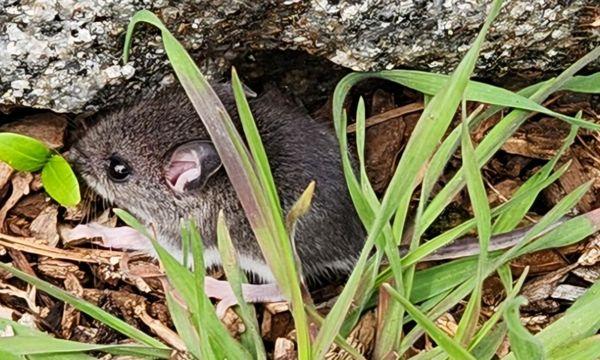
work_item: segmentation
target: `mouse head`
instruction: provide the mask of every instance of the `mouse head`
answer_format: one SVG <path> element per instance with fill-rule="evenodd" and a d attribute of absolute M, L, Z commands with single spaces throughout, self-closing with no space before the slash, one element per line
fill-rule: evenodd
<path fill-rule="evenodd" d="M 127 209 L 138 216 L 148 215 L 151 219 L 158 209 L 176 208 L 181 207 L 176 203 L 191 197 L 198 197 L 197 193 L 221 167 L 220 159 L 199 117 L 182 91 L 166 91 L 158 95 L 97 115 L 93 126 L 74 144 L 69 152 L 68 157 L 87 184 L 103 197 L 119 206 Z"/>

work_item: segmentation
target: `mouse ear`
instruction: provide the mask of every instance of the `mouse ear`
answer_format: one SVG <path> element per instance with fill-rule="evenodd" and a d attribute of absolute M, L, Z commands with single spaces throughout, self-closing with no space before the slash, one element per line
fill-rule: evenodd
<path fill-rule="evenodd" d="M 168 163 L 165 168 L 165 179 L 168 185 L 175 191 L 182 192 L 202 187 L 206 182 L 221 166 L 221 162 L 215 148 L 211 142 L 203 140 L 195 140 L 183 144 L 177 147 L 173 152 Z"/>

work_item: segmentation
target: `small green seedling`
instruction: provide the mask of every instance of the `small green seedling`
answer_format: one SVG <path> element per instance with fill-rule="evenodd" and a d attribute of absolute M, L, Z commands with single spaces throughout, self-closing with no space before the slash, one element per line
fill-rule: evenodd
<path fill-rule="evenodd" d="M 55 200 L 63 206 L 76 206 L 80 201 L 80 194 L 78 181 L 71 167 L 63 157 L 38 140 L 30 137 L 18 134 L 5 132 L 7 133 L 0 133 L 0 160 L 6 163 L 14 169 L 20 171 L 33 172 L 41 170 L 41 175 L 42 183 L 47 193 Z"/>

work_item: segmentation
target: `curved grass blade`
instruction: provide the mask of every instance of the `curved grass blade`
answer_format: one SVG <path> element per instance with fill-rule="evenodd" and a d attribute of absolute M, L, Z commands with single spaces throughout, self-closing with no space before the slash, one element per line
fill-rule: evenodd
<path fill-rule="evenodd" d="M 509 301 L 505 309 L 504 317 L 508 327 L 508 332 L 511 348 L 514 353 L 517 360 L 540 360 L 544 359 L 544 350 L 541 341 L 537 339 L 521 324 L 519 308 L 522 305 L 528 303 L 524 297 L 517 297 L 517 298 Z"/>
<path fill-rule="evenodd" d="M 461 145 L 463 164 L 469 197 L 473 210 L 477 225 L 478 235 L 480 250 L 476 274 L 476 284 L 460 322 L 455 336 L 455 340 L 462 344 L 468 343 L 474 331 L 479 317 L 483 284 L 485 277 L 485 268 L 487 264 L 488 249 L 490 240 L 492 234 L 491 217 L 491 213 L 488 202 L 487 194 L 479 168 L 475 154 L 475 150 L 470 137 L 466 107 L 466 103 L 463 99 L 462 106 L 462 115 L 463 119 L 462 130 L 462 137 Z"/>
<path fill-rule="evenodd" d="M 520 110 L 513 110 L 491 129 L 487 136 L 483 139 L 476 149 L 479 165 L 481 166 L 487 162 L 493 155 L 520 126 L 527 119 L 530 114 L 528 111 Z M 464 185 L 464 170 L 461 168 L 431 201 L 424 213 L 422 219 L 423 231 L 429 227 L 449 203 L 461 190 Z M 577 72 L 600 56 L 600 46 L 593 50 L 577 61 L 557 77 L 543 83 L 535 92 L 531 97 L 534 102 L 540 102 L 559 89 Z"/>
<path fill-rule="evenodd" d="M 381 203 L 381 207 L 369 229 L 363 250 L 349 279 L 344 289 L 324 322 L 315 342 L 313 357 L 318 358 L 323 357 L 342 325 L 340 321 L 348 312 L 361 277 L 366 267 L 369 254 L 384 227 L 394 215 L 401 216 L 406 214 L 412 191 L 416 185 L 413 178 L 406 174 L 418 174 L 429 158 L 445 133 L 452 119 L 454 111 L 447 111 L 457 107 L 470 77 L 481 45 L 491 23 L 500 10 L 501 1 L 494 1 L 491 6 L 491 11 L 474 43 L 445 86 L 443 91 L 437 92 L 423 112 L 413 132 L 406 145 L 405 150 Z M 343 102 L 339 95 L 347 91 L 346 84 L 340 83 L 336 88 L 334 95 L 334 120 L 339 139 L 340 133 L 346 129 L 340 129 L 340 119 Z M 399 223 L 405 223 L 402 218 Z M 400 241 L 399 236 L 394 240 Z"/>
<path fill-rule="evenodd" d="M 282 293 L 290 302 L 297 333 L 298 351 L 300 359 L 307 359 L 311 351 L 311 346 L 307 318 L 302 301 L 302 293 L 300 287 L 299 275 L 294 265 L 294 258 L 292 248 L 283 220 L 283 214 L 277 210 L 279 205 L 273 203 L 272 187 L 263 181 L 266 170 L 257 168 L 264 164 L 254 161 L 221 102 L 184 48 L 153 13 L 143 9 L 134 15 L 128 27 L 124 52 L 125 61 L 130 48 L 133 31 L 139 22 L 146 22 L 160 29 L 166 53 L 181 84 L 185 90 L 192 104 L 200 116 L 210 136 L 243 208 L 261 249 Z M 254 141 L 247 144 L 253 147 L 252 151 L 260 151 Z M 246 136 L 252 138 L 252 134 L 247 132 Z"/>
<path fill-rule="evenodd" d="M 220 329 L 221 325 L 216 318 L 212 304 L 204 292 L 205 272 L 205 268 L 203 252 L 203 243 L 200 235 L 193 221 L 189 219 L 182 228 L 182 235 L 185 234 L 189 237 L 189 242 L 192 253 L 193 269 L 194 267 L 193 275 L 195 298 L 197 300 L 196 304 L 189 305 L 192 313 L 192 317 L 200 342 L 201 359 L 208 360 L 217 359 L 219 356 L 224 357 L 227 353 L 221 350 L 218 343 L 211 341 L 211 332 L 215 332 L 210 327 L 216 327 Z"/>
<path fill-rule="evenodd" d="M 178 335 L 180 336 L 186 347 L 188 352 L 200 360 L 202 357 L 202 351 L 200 347 L 200 339 L 191 319 L 192 317 L 187 310 L 176 301 L 171 293 L 167 291 L 165 294 L 168 310 Z"/>
<path fill-rule="evenodd" d="M 419 325 L 425 329 L 429 336 L 435 340 L 438 345 L 442 347 L 451 358 L 458 359 L 475 359 L 468 351 L 463 348 L 456 342 L 434 324 L 429 318 L 391 287 L 387 283 L 382 286 L 394 299 L 402 304 L 406 310 Z"/>
<path fill-rule="evenodd" d="M 21 335 L 10 337 L 0 337 L 0 349 L 8 352 L 14 355 L 24 356 L 37 355 L 45 355 L 54 354 L 59 355 L 92 351 L 99 351 L 111 353 L 145 356 L 164 359 L 169 359 L 171 355 L 170 350 L 138 346 L 114 345 L 90 344 L 48 337 Z"/>
<path fill-rule="evenodd" d="M 0 359 L 4 359 L 11 360 L 13 355 L 20 359 L 35 360 L 93 360 L 97 358 L 82 353 L 54 354 L 19 356 L 1 352 L 0 350 Z M 49 335 L 40 331 L 18 323 L 14 321 L 0 318 L 0 331 L 6 330 L 7 327 L 10 327 L 15 336 L 37 336 L 42 339 L 49 338 L 53 338 Z"/>
<path fill-rule="evenodd" d="M 244 299 L 242 289 L 242 285 L 246 278 L 239 266 L 235 250 L 223 212 L 220 210 L 217 225 L 217 232 L 218 248 L 221 256 L 222 264 L 224 270 L 228 281 L 236 297 L 239 308 L 239 314 L 246 327 L 254 346 L 252 350 L 255 359 L 266 359 L 266 354 L 262 338 L 259 333 L 255 310 Z"/>
<path fill-rule="evenodd" d="M 600 307 L 600 282 L 596 282 L 593 286 L 570 307 L 561 318 L 552 323 L 534 336 L 541 342 L 547 353 L 551 354 L 556 351 L 575 342 L 597 334 L 600 329 L 600 313 L 598 310 Z M 514 360 L 516 355 L 512 353 L 503 358 L 503 360 Z"/>
<path fill-rule="evenodd" d="M 228 358 L 237 359 L 244 359 L 249 357 L 250 355 L 238 342 L 234 340 L 224 327 L 217 317 L 213 307 L 206 297 L 204 292 L 203 279 L 204 269 L 203 264 L 198 264 L 203 267 L 195 270 L 200 271 L 202 280 L 200 284 L 196 283 L 197 278 L 158 243 L 154 237 L 150 236 L 148 232 L 143 225 L 138 222 L 132 215 L 121 209 L 114 209 L 115 214 L 120 218 L 128 225 L 145 235 L 151 241 L 168 277 L 169 281 L 182 297 L 189 309 L 199 309 L 200 312 L 193 315 L 196 317 L 202 317 L 202 324 L 209 336 L 213 349 L 218 349 L 224 353 Z M 201 241 L 192 239 L 191 243 L 193 252 L 195 247 L 201 246 Z M 203 257 L 194 255 L 194 261 Z M 202 308 L 199 307 L 203 304 Z"/>
<path fill-rule="evenodd" d="M 569 123 L 575 125 L 592 130 L 600 130 L 600 125 L 596 124 L 592 122 L 561 114 L 548 109 L 529 98 L 520 95 L 511 91 L 491 85 L 474 81 L 470 81 L 467 86 L 464 94 L 465 100 L 530 111 L 542 113 L 560 119 Z M 448 80 L 449 76 L 440 74 L 409 70 L 385 70 L 373 74 L 374 76 L 394 81 L 403 85 L 424 93 L 432 95 L 436 94 L 441 88 L 444 80 Z M 586 80 L 590 82 L 580 82 L 575 85 L 571 84 L 571 87 L 586 92 L 593 92 L 598 89 L 598 85 L 592 82 L 598 79 L 593 77 Z"/>

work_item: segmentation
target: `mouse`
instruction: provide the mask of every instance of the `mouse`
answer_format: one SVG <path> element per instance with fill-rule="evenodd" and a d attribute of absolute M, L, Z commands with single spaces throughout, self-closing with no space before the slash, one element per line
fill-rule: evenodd
<path fill-rule="evenodd" d="M 274 285 L 275 279 L 266 263 L 239 201 L 212 142 L 201 120 L 181 87 L 172 87 L 122 106 L 106 110 L 94 116 L 92 124 L 69 149 L 67 156 L 78 174 L 91 189 L 115 206 L 127 210 L 143 224 L 155 230 L 157 241 L 176 258 L 183 259 L 180 220 L 190 218 L 195 221 L 203 240 L 205 266 L 210 267 L 220 265 L 216 236 L 217 217 L 220 211 L 224 212 L 241 269 L 255 282 Z M 248 101 L 265 149 L 285 216 L 310 182 L 316 181 L 315 191 L 309 211 L 298 220 L 293 241 L 300 261 L 304 279 L 310 287 L 351 272 L 363 246 L 365 231 L 355 211 L 345 182 L 337 139 L 329 125 L 316 121 L 277 89 L 273 88 Z M 79 225 L 72 230 L 72 237 L 102 237 L 104 246 L 153 252 L 152 244 L 132 229 L 126 227 L 106 228 L 96 224 Z M 237 127 L 241 130 L 231 83 L 211 84 Z M 227 288 L 208 279 L 207 286 L 215 285 L 216 289 Z"/>
<path fill-rule="evenodd" d="M 230 231 L 240 266 L 254 283 L 242 284 L 244 299 L 249 302 L 272 302 L 284 300 L 267 265 L 240 203 L 202 121 L 181 87 L 172 87 L 101 112 L 94 116 L 92 125 L 76 140 L 67 153 L 68 160 L 90 188 L 114 205 L 127 210 L 143 224 L 155 230 L 157 241 L 179 261 L 183 258 L 181 238 L 180 219 L 195 220 L 204 244 L 204 262 L 207 267 L 220 266 L 220 257 L 217 249 L 216 228 L 218 213 L 223 210 Z M 303 278 L 311 287 L 351 273 L 362 249 L 366 233 L 352 203 L 345 181 L 338 142 L 329 126 L 316 120 L 274 87 L 263 94 L 250 98 L 249 103 L 265 148 L 283 210 L 286 214 L 311 181 L 317 182 L 310 210 L 298 221 L 293 241 L 301 264 Z M 95 223 L 77 225 L 70 233 L 69 238 L 101 238 L 105 247 L 144 251 L 155 255 L 151 242 L 132 228 L 126 227 L 109 228 Z M 480 249 L 477 236 L 465 236 L 425 257 L 422 261 L 447 260 L 477 255 Z M 206 277 L 205 291 L 209 297 L 220 300 L 216 310 L 220 317 L 237 301 L 227 281 Z M 212 85 L 239 131 L 241 127 L 230 83 L 217 83 Z M 530 228 L 521 228 L 511 232 L 492 236 L 488 250 L 493 251 L 514 247 L 525 235 Z M 399 247 L 401 256 L 407 253 L 406 244 Z"/>

